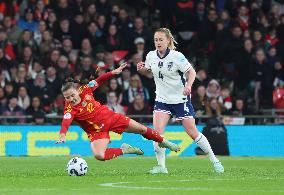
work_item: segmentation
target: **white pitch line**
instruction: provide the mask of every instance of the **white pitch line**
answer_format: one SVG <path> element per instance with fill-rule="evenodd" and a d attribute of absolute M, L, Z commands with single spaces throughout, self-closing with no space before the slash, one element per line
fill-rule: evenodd
<path fill-rule="evenodd" d="M 218 189 L 203 187 L 159 187 L 139 186 L 129 186 L 124 184 L 135 184 L 135 182 L 114 182 L 112 183 L 107 183 L 97 184 L 100 186 L 105 187 L 120 188 L 129 189 L 133 189 L 142 190 L 140 189 L 149 190 L 194 190 L 211 191 L 215 191 L 234 192 L 280 192 L 284 192 L 284 190 L 274 190 L 248 189 L 240 190 L 242 189 Z M 150 183 L 157 182 L 155 183 L 170 182 L 182 182 L 199 181 L 201 182 L 205 180 L 210 181 L 229 181 L 240 180 L 238 179 L 222 179 L 219 178 L 215 179 L 197 179 L 181 180 L 161 181 L 144 181 L 139 183 Z M 271 179 L 275 179 L 273 178 L 260 178 L 264 180 Z"/>

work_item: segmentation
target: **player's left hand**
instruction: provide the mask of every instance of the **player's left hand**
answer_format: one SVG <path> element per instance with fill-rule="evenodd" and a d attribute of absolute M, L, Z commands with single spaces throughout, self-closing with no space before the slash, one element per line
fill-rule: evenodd
<path fill-rule="evenodd" d="M 112 74 L 120 74 L 124 68 L 128 65 L 126 61 L 125 63 L 121 64 L 120 67 L 116 68 L 117 69 L 112 70 Z"/>
<path fill-rule="evenodd" d="M 65 143 L 66 139 L 66 135 L 63 133 L 62 132 L 59 136 L 59 139 L 56 143 L 55 141 L 56 144 Z"/>
<path fill-rule="evenodd" d="M 191 91 L 191 86 L 186 85 L 184 88 L 183 95 L 187 95 L 186 96 L 190 95 Z"/>

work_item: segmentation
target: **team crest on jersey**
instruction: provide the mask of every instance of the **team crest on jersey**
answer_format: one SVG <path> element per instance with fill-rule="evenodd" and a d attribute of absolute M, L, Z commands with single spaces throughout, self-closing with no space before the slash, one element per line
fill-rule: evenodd
<path fill-rule="evenodd" d="M 91 100 L 92 98 L 92 96 L 87 94 L 86 96 L 85 94 L 85 99 L 87 100 Z"/>
<path fill-rule="evenodd" d="M 160 68 L 164 67 L 163 66 L 163 62 L 159 61 L 158 66 Z"/>
<path fill-rule="evenodd" d="M 86 107 L 87 106 L 87 102 L 85 101 L 83 101 L 82 104 L 83 107 Z"/>
<path fill-rule="evenodd" d="M 173 66 L 173 62 L 168 62 L 167 67 L 168 71 L 171 71 Z"/>

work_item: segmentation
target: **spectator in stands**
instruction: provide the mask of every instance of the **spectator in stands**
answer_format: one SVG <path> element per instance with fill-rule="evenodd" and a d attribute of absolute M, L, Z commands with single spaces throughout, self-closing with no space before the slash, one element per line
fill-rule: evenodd
<path fill-rule="evenodd" d="M 130 115 L 151 115 L 152 113 L 149 107 L 142 94 L 137 94 L 134 98 L 133 102 L 129 104 L 128 110 L 127 114 Z M 141 123 L 148 123 L 152 122 L 152 118 L 148 118 L 143 117 L 139 118 L 135 118 L 135 120 Z"/>
<path fill-rule="evenodd" d="M 53 10 L 49 10 L 48 15 L 47 21 L 46 21 L 48 29 L 54 32 L 54 31 L 56 28 L 57 21 L 57 17 L 54 11 Z"/>
<path fill-rule="evenodd" d="M 94 49 L 96 45 L 103 44 L 102 36 L 101 39 L 98 35 L 97 26 L 96 22 L 92 21 L 88 24 L 88 26 L 86 34 L 86 38 L 90 39 L 91 45 Z"/>
<path fill-rule="evenodd" d="M 120 104 L 121 104 L 123 95 L 122 92 L 122 90 L 116 78 L 112 78 L 109 82 L 109 87 L 108 85 L 109 91 L 110 92 L 114 92 L 116 94 L 117 98 L 117 103 Z"/>
<path fill-rule="evenodd" d="M 54 102 L 51 104 L 50 109 L 50 113 L 53 113 L 54 115 L 54 113 L 58 115 L 62 115 L 64 110 L 64 98 L 62 94 L 60 92 L 56 97 Z"/>
<path fill-rule="evenodd" d="M 221 116 L 221 107 L 217 99 L 218 98 L 212 97 L 208 100 L 208 101 L 206 105 L 206 115 L 210 117 L 216 117 Z"/>
<path fill-rule="evenodd" d="M 34 115 L 36 112 L 41 111 L 39 112 L 44 112 L 43 109 L 42 104 L 41 106 L 41 101 L 40 97 L 36 96 L 34 97 L 32 97 L 31 105 L 26 109 L 26 114 L 29 115 Z M 31 120 L 28 120 L 28 122 L 31 122 Z"/>
<path fill-rule="evenodd" d="M 57 49 L 52 49 L 48 54 L 48 55 L 43 58 L 42 63 L 44 66 L 46 68 L 50 66 L 52 66 L 56 67 L 59 59 L 61 55 L 60 51 Z"/>
<path fill-rule="evenodd" d="M 96 9 L 96 5 L 93 3 L 91 3 L 87 8 L 86 12 L 85 10 L 84 21 L 87 23 L 89 23 L 97 20 L 98 14 Z"/>
<path fill-rule="evenodd" d="M 74 17 L 74 13 L 71 5 L 71 2 L 67 0 L 61 0 L 56 2 L 53 7 L 51 7 L 55 12 L 59 20 L 63 18 L 73 19 L 72 18 Z"/>
<path fill-rule="evenodd" d="M 117 93 L 110 91 L 112 92 L 108 92 L 107 97 L 107 106 L 112 110 L 115 112 L 122 114 L 126 114 L 125 113 L 123 106 L 119 104 L 117 100 L 118 100 L 118 98 L 116 94 Z"/>
<path fill-rule="evenodd" d="M 20 85 L 25 85 L 27 81 L 26 79 L 27 75 L 27 72 L 24 64 L 20 64 L 18 70 L 17 68 L 17 72 L 15 80 L 13 81 L 13 85 L 17 87 L 22 86 Z"/>
<path fill-rule="evenodd" d="M 225 86 L 224 85 L 221 89 L 221 93 L 219 94 L 222 94 L 218 97 L 218 101 L 220 105 L 222 110 L 222 114 L 228 115 L 231 114 L 232 110 L 232 103 L 233 105 L 232 101 L 231 94 L 229 87 Z"/>
<path fill-rule="evenodd" d="M 104 56 L 104 58 L 105 66 L 108 67 L 109 70 L 114 70 L 117 66 L 117 65 L 114 60 L 114 57 L 111 52 L 106 52 Z"/>
<path fill-rule="evenodd" d="M 245 106 L 245 102 L 244 99 L 240 98 L 236 98 L 234 102 L 234 106 L 233 108 L 232 115 L 237 116 L 239 116 L 248 115 L 252 113 L 248 110 L 246 104 Z"/>
<path fill-rule="evenodd" d="M 132 34 L 133 37 L 132 40 L 135 44 L 136 46 L 135 40 L 140 37 L 143 38 L 146 50 L 150 50 L 153 46 L 153 34 L 146 26 L 145 28 L 144 22 L 142 18 L 143 17 L 136 17 L 134 20 L 134 26 Z"/>
<path fill-rule="evenodd" d="M 5 72 L 4 71 L 0 69 L 0 87 L 4 88 L 8 81 L 5 75 Z"/>
<path fill-rule="evenodd" d="M 27 8 L 25 11 L 24 15 L 25 16 L 18 21 L 18 25 L 22 30 L 26 29 L 30 31 L 34 32 L 36 31 L 38 27 L 38 23 L 34 18 L 34 13 L 32 9 L 31 8 Z"/>
<path fill-rule="evenodd" d="M 122 72 L 121 76 L 118 78 L 118 82 L 120 86 L 121 86 L 123 91 L 129 90 L 128 89 L 130 84 L 130 80 L 131 74 L 130 69 L 127 67 L 123 69 Z"/>
<path fill-rule="evenodd" d="M 23 53 L 25 51 L 23 51 L 25 47 L 30 47 L 32 50 L 32 52 L 36 52 L 38 48 L 36 43 L 33 39 L 32 32 L 28 30 L 23 30 L 23 31 L 20 37 L 19 38 L 17 45 L 17 53 L 18 55 Z"/>
<path fill-rule="evenodd" d="M 5 94 L 4 88 L 0 87 L 0 113 L 1 113 L 3 106 L 7 104 L 7 98 Z"/>
<path fill-rule="evenodd" d="M 39 61 L 34 61 L 33 64 L 31 72 L 31 78 L 34 79 L 35 79 L 38 74 L 45 74 L 45 71 L 43 67 L 40 63 Z"/>
<path fill-rule="evenodd" d="M 58 76 L 58 78 L 61 80 L 63 80 L 71 75 L 71 72 L 69 66 L 69 62 L 67 57 L 62 55 L 58 60 L 58 66 L 57 64 L 56 69 Z"/>
<path fill-rule="evenodd" d="M 208 79 L 206 70 L 202 68 L 200 68 L 200 69 L 196 71 L 196 78 L 193 84 L 192 89 L 193 91 L 197 90 L 198 86 L 203 85 L 203 86 L 207 86 L 209 82 L 209 79 Z"/>
<path fill-rule="evenodd" d="M 194 94 L 192 98 L 192 103 L 195 110 L 196 114 L 197 117 L 205 114 L 205 107 L 207 103 L 208 99 L 206 95 L 206 89 L 204 85 L 199 85 L 197 88 L 195 96 Z"/>
<path fill-rule="evenodd" d="M 272 96 L 271 98 L 272 90 L 272 83 L 273 81 L 272 68 L 266 61 L 266 57 L 263 49 L 257 49 L 255 53 L 255 58 L 252 66 L 253 68 L 251 72 L 253 73 L 253 77 L 255 84 L 254 98 L 255 102 L 255 107 L 256 111 L 259 111 L 260 107 L 263 108 L 267 108 L 269 105 L 271 108 L 272 102 Z"/>
<path fill-rule="evenodd" d="M 46 73 L 46 84 L 48 89 L 52 89 L 54 92 L 54 94 L 59 94 L 62 92 L 60 91 L 62 82 L 57 76 L 56 68 L 51 66 L 47 68 Z"/>
<path fill-rule="evenodd" d="M 17 97 L 13 96 L 11 96 L 8 100 L 8 104 L 3 107 L 1 115 L 4 116 L 8 117 L 10 116 L 13 118 L 10 118 L 2 119 L 2 124 L 21 124 L 25 123 L 25 118 L 16 118 L 19 117 L 23 117 L 24 115 L 24 110 L 20 107 L 16 104 L 18 104 Z M 14 116 L 15 116 L 17 117 L 14 118 Z"/>
<path fill-rule="evenodd" d="M 83 39 L 86 34 L 87 30 L 86 25 L 84 21 L 83 13 L 81 12 L 77 12 L 74 19 L 71 23 L 72 32 L 73 40 L 73 46 L 75 49 L 79 49 L 81 45 L 81 43 Z"/>
<path fill-rule="evenodd" d="M 35 20 L 39 21 L 44 20 L 46 20 L 48 17 L 48 9 L 46 8 L 44 0 L 39 0 L 36 2 L 34 14 L 35 18 Z"/>
<path fill-rule="evenodd" d="M 274 64 L 273 77 L 273 87 L 284 86 L 284 69 L 283 65 L 280 61 L 276 61 Z"/>
<path fill-rule="evenodd" d="M 134 47 L 132 51 L 130 51 L 129 56 L 134 56 L 132 55 L 136 54 L 140 55 L 142 59 L 145 59 L 147 54 L 147 52 L 145 46 L 145 42 L 144 38 L 140 37 L 137 37 L 134 41 Z"/>
<path fill-rule="evenodd" d="M 7 82 L 4 88 L 5 92 L 5 94 L 8 98 L 16 96 L 16 90 L 13 84 L 14 83 L 8 82 Z"/>
<path fill-rule="evenodd" d="M 39 46 L 39 53 L 41 56 L 45 56 L 46 55 L 53 49 L 59 48 L 61 45 L 61 43 L 57 40 L 52 38 L 51 32 L 47 30 L 43 32 L 42 38 L 41 42 Z"/>
<path fill-rule="evenodd" d="M 206 89 L 206 94 L 208 98 L 218 98 L 220 96 L 220 92 L 221 88 L 219 82 L 217 80 L 213 79 L 209 82 L 209 83 Z"/>
<path fill-rule="evenodd" d="M 128 43 L 133 43 L 134 38 L 131 38 L 131 34 L 133 27 L 133 22 L 129 17 L 127 10 L 125 8 L 121 8 L 119 11 L 118 19 L 117 19 L 116 23 L 115 23 L 117 27 L 119 32 L 120 32 L 123 37 L 123 41 L 124 40 Z M 130 45 L 128 45 L 128 49 L 130 49 Z"/>
<path fill-rule="evenodd" d="M 7 37 L 9 42 L 10 40 L 12 44 L 17 44 L 18 39 L 20 36 L 22 32 L 22 29 L 18 27 L 19 26 L 13 24 L 12 18 L 9 16 L 5 16 L 3 20 L 3 26 L 5 30 L 7 33 Z"/>
<path fill-rule="evenodd" d="M 18 89 L 18 106 L 19 106 L 24 110 L 26 110 L 30 105 L 30 98 L 28 94 L 27 88 L 24 86 L 20 86 Z"/>
<path fill-rule="evenodd" d="M 54 31 L 54 35 L 53 37 L 61 42 L 65 39 L 71 39 L 73 43 L 73 40 L 74 36 L 73 36 L 71 27 L 70 26 L 70 21 L 66 18 L 62 18 L 60 21 L 59 25 L 59 29 L 58 29 Z"/>
<path fill-rule="evenodd" d="M 104 15 L 106 16 L 110 16 L 111 12 L 111 6 L 109 2 L 107 1 L 109 0 L 100 0 L 96 1 L 96 7 L 98 14 Z"/>
<path fill-rule="evenodd" d="M 11 59 L 15 59 L 16 57 L 12 43 L 9 40 L 8 42 L 7 33 L 4 29 L 0 28 L 0 48 L 2 48 L 4 52 L 6 58 Z"/>
<path fill-rule="evenodd" d="M 55 92 L 51 89 L 48 89 L 46 82 L 46 78 L 44 74 L 40 73 L 41 74 L 37 74 L 36 78 L 29 83 L 28 87 L 31 97 L 33 97 L 38 96 L 41 100 L 43 107 L 46 110 L 48 110 L 48 106 L 49 106 L 51 102 L 53 102 L 55 98 L 54 93 Z"/>
<path fill-rule="evenodd" d="M 48 30 L 47 29 L 47 28 L 46 24 L 44 20 L 40 20 L 39 23 L 38 28 L 33 34 L 33 38 L 37 45 L 38 47 L 42 41 L 44 31 Z"/>
<path fill-rule="evenodd" d="M 81 45 L 81 49 L 79 50 L 78 55 L 79 59 L 81 59 L 85 56 L 89 56 L 93 58 L 95 57 L 95 50 L 93 49 L 89 39 L 88 38 L 84 38 L 82 41 Z"/>
<path fill-rule="evenodd" d="M 86 55 L 81 58 L 81 62 L 78 68 L 82 73 L 82 77 L 81 78 L 82 80 L 87 79 L 88 79 L 92 76 L 90 75 L 94 75 L 94 69 L 92 67 L 93 63 L 92 58 L 93 57 L 89 56 Z"/>
<path fill-rule="evenodd" d="M 99 15 L 97 19 L 97 36 L 100 38 L 104 38 L 106 35 L 107 31 L 106 16 L 104 15 Z"/>
<path fill-rule="evenodd" d="M 71 53 L 73 50 L 73 44 L 71 40 L 69 39 L 64 39 L 62 42 L 62 47 L 60 53 L 65 56 L 68 57 Z"/>
<path fill-rule="evenodd" d="M 117 29 L 116 25 L 112 24 L 108 27 L 108 33 L 106 35 L 106 42 L 105 44 L 106 50 L 112 52 L 112 51 L 124 49 L 124 46 L 125 42 L 119 34 L 117 30 Z"/>
<path fill-rule="evenodd" d="M 149 94 L 148 89 L 144 87 L 138 74 L 134 74 L 136 75 L 131 76 L 129 87 L 125 92 L 124 90 L 123 96 L 123 100 L 122 105 L 127 105 L 133 102 L 134 101 L 134 97 L 139 94 L 143 97 L 146 102 L 149 101 Z"/>

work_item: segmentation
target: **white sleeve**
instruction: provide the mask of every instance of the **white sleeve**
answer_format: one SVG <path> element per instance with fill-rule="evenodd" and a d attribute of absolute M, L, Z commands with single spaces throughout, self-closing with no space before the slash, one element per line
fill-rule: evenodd
<path fill-rule="evenodd" d="M 188 71 L 191 67 L 192 69 L 192 66 L 188 61 L 184 55 L 182 53 L 178 52 L 176 56 L 176 60 L 177 66 L 180 71 L 184 73 Z"/>
<path fill-rule="evenodd" d="M 151 70 L 150 61 L 150 53 L 148 53 L 146 57 L 145 64 L 145 68 L 149 70 Z"/>

